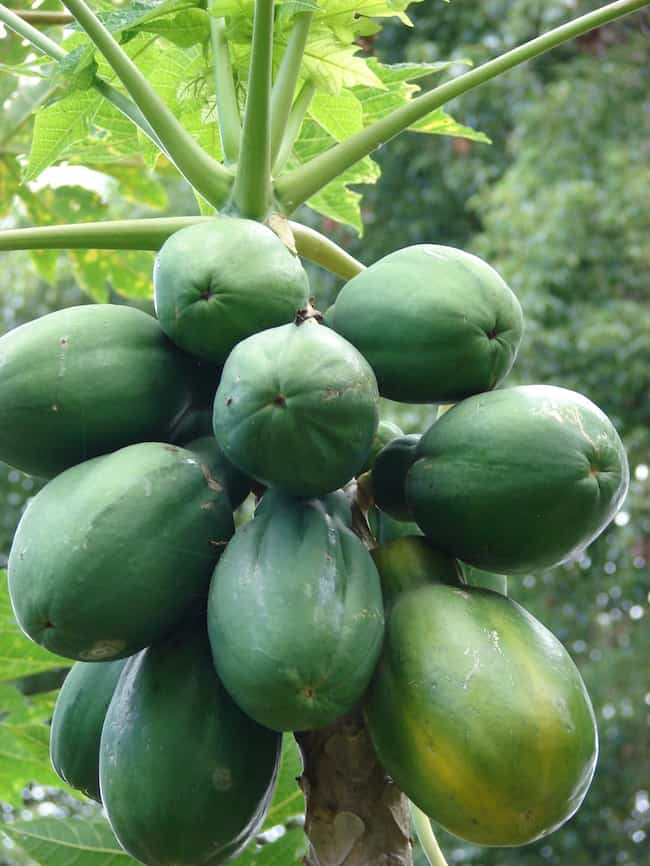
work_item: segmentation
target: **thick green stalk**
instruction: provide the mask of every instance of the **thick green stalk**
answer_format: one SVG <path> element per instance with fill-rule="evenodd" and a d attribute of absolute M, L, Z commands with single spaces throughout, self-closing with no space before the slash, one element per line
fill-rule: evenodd
<path fill-rule="evenodd" d="M 63 60 L 68 53 L 55 42 L 42 33 L 16 13 L 0 4 L 0 22 L 4 23 L 7 27 L 19 35 L 44 54 L 59 62 Z"/>
<path fill-rule="evenodd" d="M 300 255 L 318 264 L 327 270 L 347 281 L 365 269 L 365 266 L 327 237 L 313 229 L 290 220 L 290 227 L 293 233 L 297 250 Z"/>
<path fill-rule="evenodd" d="M 34 25 L 53 26 L 64 26 L 68 24 L 73 23 L 74 19 L 69 13 L 53 11 L 23 10 L 17 10 L 16 14 L 24 20 Z"/>
<path fill-rule="evenodd" d="M 211 219 L 211 217 L 190 216 L 183 217 L 94 222 L 67 224 L 4 230 L 0 231 L 0 251 L 40 249 L 98 249 L 117 250 L 121 249 L 158 250 L 169 236 L 186 227 Z M 290 223 L 297 251 L 301 256 L 323 267 L 344 279 L 348 279 L 364 269 L 363 265 L 329 239 L 315 230 L 295 222 Z"/>
<path fill-rule="evenodd" d="M 37 49 L 57 62 L 63 61 L 67 55 L 67 52 L 29 23 L 4 6 L 0 5 L 0 21 L 33 45 Z M 118 90 L 105 80 L 96 75 L 93 84 L 94 88 L 146 134 L 161 150 L 165 150 L 151 126 L 132 100 Z"/>
<path fill-rule="evenodd" d="M 297 15 L 287 46 L 284 53 L 278 74 L 273 86 L 271 98 L 271 164 L 276 161 L 290 114 L 308 35 L 314 13 L 308 10 Z"/>
<path fill-rule="evenodd" d="M 240 215 L 252 219 L 263 220 L 267 215 L 271 200 L 270 125 L 270 106 L 272 67 L 273 28 L 274 6 L 273 0 L 255 0 L 255 8 L 252 47 L 247 96 L 238 169 L 233 194 L 234 205 Z"/>
<path fill-rule="evenodd" d="M 209 202 L 218 208 L 227 200 L 231 188 L 232 176 L 223 166 L 207 154 L 183 127 L 113 37 L 83 0 L 64 0 L 64 4 L 105 58 L 130 95 L 136 105 L 145 117 L 176 166 L 194 188 Z"/>
<path fill-rule="evenodd" d="M 430 819 L 411 802 L 411 811 L 416 832 L 421 845 L 424 852 L 427 857 L 430 866 L 448 866 L 447 862 L 438 844 L 432 829 Z"/>
<path fill-rule="evenodd" d="M 275 183 L 276 198 L 288 214 L 310 197 L 358 161 L 429 113 L 451 100 L 520 64 L 532 59 L 565 42 L 616 19 L 650 5 L 650 0 L 619 0 L 558 27 L 418 97 L 298 168 L 284 174 Z"/>
<path fill-rule="evenodd" d="M 216 105 L 221 141 L 226 163 L 231 164 L 236 163 L 238 159 L 241 134 L 241 123 L 226 33 L 225 20 L 210 18 L 211 40 L 216 90 Z"/>
<path fill-rule="evenodd" d="M 279 173 L 291 154 L 291 151 L 300 131 L 301 125 L 307 112 L 309 105 L 316 91 L 316 87 L 313 81 L 307 79 L 295 100 L 285 127 L 283 136 L 272 170 L 274 174 Z"/>

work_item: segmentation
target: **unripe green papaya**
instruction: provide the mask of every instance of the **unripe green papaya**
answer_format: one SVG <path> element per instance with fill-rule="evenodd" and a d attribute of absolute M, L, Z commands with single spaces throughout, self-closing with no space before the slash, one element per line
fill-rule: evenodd
<path fill-rule="evenodd" d="M 232 697 L 247 714 L 273 730 L 304 730 L 323 727 L 354 708 L 369 682 L 381 647 L 384 620 L 379 576 L 368 552 L 359 539 L 320 500 L 298 501 L 274 491 L 266 492 L 252 520 L 237 532 L 216 568 L 210 590 L 208 613 L 208 628 L 216 670 Z"/>
<path fill-rule="evenodd" d="M 368 512 L 367 518 L 369 527 L 375 539 L 378 544 L 383 544 L 405 536 L 423 534 L 416 523 L 399 521 L 391 517 L 373 505 Z"/>
<path fill-rule="evenodd" d="M 407 535 L 383 544 L 373 549 L 371 553 L 380 576 L 383 596 L 385 602 L 392 600 L 405 591 L 419 586 L 437 582 L 458 586 L 464 583 L 463 572 L 458 561 L 435 549 L 429 540 L 420 535 Z"/>
<path fill-rule="evenodd" d="M 193 362 L 169 341 L 154 318 L 134 308 L 107 304 L 94 304 L 59 310 L 8 332 L 0 340 L 0 460 L 30 474 L 49 478 L 77 463 L 138 441 L 164 439 L 176 420 L 185 412 L 192 398 Z"/>
<path fill-rule="evenodd" d="M 220 216 L 215 219 L 187 227 L 171 235 L 159 251 L 154 268 L 154 291 L 156 312 L 163 330 L 178 345 L 190 353 L 222 364 L 237 343 L 259 331 L 289 322 L 307 301 L 309 294 L 308 278 L 299 260 L 270 228 L 253 220 Z"/>
<path fill-rule="evenodd" d="M 184 447 L 198 457 L 202 464 L 206 465 L 214 476 L 224 485 L 229 497 L 231 507 L 234 511 L 240 506 L 251 490 L 251 480 L 232 464 L 225 456 L 214 435 L 206 435 L 186 443 Z"/>
<path fill-rule="evenodd" d="M 237 708 L 215 675 L 203 621 L 190 631 L 182 629 L 166 640 L 142 651 L 127 663 L 106 716 L 100 748 L 100 782 L 102 799 L 114 833 L 126 852 L 149 866 L 219 866 L 237 853 L 258 829 L 270 804 L 278 768 L 281 737 L 255 723 Z"/>
<path fill-rule="evenodd" d="M 60 778 L 93 799 L 101 803 L 99 780 L 99 754 L 101 733 L 106 713 L 126 660 L 121 659 L 111 662 L 75 663 L 67 675 L 56 701 L 50 731 L 50 758 L 54 769 Z"/>
<path fill-rule="evenodd" d="M 382 449 L 390 442 L 396 438 L 404 435 L 400 427 L 396 424 L 390 421 L 380 420 L 373 440 L 368 458 L 361 472 L 369 471 L 373 466 L 377 456 Z"/>
<path fill-rule="evenodd" d="M 480 569 L 464 564 L 463 567 L 464 577 L 467 584 L 497 592 L 504 596 L 508 596 L 508 579 L 506 575 L 498 574 Z"/>
<path fill-rule="evenodd" d="M 207 593 L 210 577 L 223 546 L 234 530 L 231 508 L 224 485 L 198 457 L 183 448 L 159 443 L 141 443 L 73 467 L 48 483 L 29 504 L 16 531 L 8 562 L 9 590 L 16 619 L 26 635 L 50 651 L 66 657 L 88 661 L 106 660 L 129 656 L 171 631 L 198 596 Z"/>
<path fill-rule="evenodd" d="M 606 527 L 620 506 L 628 489 L 629 471 L 624 446 L 607 416 L 584 396 L 560 387 L 523 386 L 477 395 L 459 403 L 433 424 L 418 443 L 417 458 L 407 475 L 406 493 L 417 523 L 441 550 L 481 569 L 506 575 L 551 567 L 578 553 Z"/>
<path fill-rule="evenodd" d="M 375 460 L 372 470 L 372 489 L 375 503 L 383 511 L 398 520 L 407 521 L 413 517 L 405 495 L 405 479 L 408 471 L 416 458 L 416 448 L 421 438 L 420 434 L 409 434 L 400 436 L 392 440 L 380 451 Z"/>
<path fill-rule="evenodd" d="M 471 587 L 457 588 L 438 583 L 419 587 L 402 593 L 388 611 L 383 653 L 366 698 L 366 723 L 381 764 L 413 803 L 452 834 L 477 845 L 514 846 L 527 844 L 555 830 L 578 810 L 593 777 L 598 752 L 596 724 L 590 700 L 577 668 L 560 642 L 518 604 L 494 592 Z"/>
<path fill-rule="evenodd" d="M 269 486 L 274 486 L 294 496 L 320 496 L 341 487 L 359 471 L 367 459 L 378 422 L 378 394 L 374 374 L 358 351 L 339 335 L 310 318 L 298 324 L 291 324 L 258 333 L 237 345 L 226 362 L 214 404 L 214 432 L 227 458 L 248 475 Z"/>
<path fill-rule="evenodd" d="M 341 290 L 329 317 L 331 327 L 355 345 L 371 365 L 376 375 L 382 396 L 406 403 L 448 403 L 497 387 L 513 365 L 523 332 L 523 315 L 517 298 L 498 274 L 481 258 L 451 247 L 423 244 L 401 249 L 384 257 L 351 279 Z"/>

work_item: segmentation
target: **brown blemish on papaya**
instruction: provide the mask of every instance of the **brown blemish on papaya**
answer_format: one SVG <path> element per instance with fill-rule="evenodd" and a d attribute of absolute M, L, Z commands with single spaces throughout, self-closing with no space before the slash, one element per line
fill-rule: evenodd
<path fill-rule="evenodd" d="M 226 401 L 226 406 L 228 406 L 228 407 L 232 404 L 233 400 L 233 398 L 232 397 L 228 397 Z"/>
<path fill-rule="evenodd" d="M 314 695 L 314 689 L 310 687 L 306 687 L 302 689 L 303 693 L 308 699 L 312 699 Z"/>
<path fill-rule="evenodd" d="M 596 478 L 600 475 L 600 469 L 598 466 L 592 465 L 590 467 L 590 473 L 589 473 L 591 477 Z"/>
<path fill-rule="evenodd" d="M 272 404 L 275 406 L 281 408 L 286 408 L 286 398 L 283 394 L 279 394 L 273 399 Z"/>
<path fill-rule="evenodd" d="M 201 463 L 199 465 L 209 488 L 215 492 L 219 493 L 223 491 L 223 487 L 221 483 L 216 479 L 212 476 L 208 468 L 205 464 Z"/>
<path fill-rule="evenodd" d="M 486 335 L 489 340 L 494 340 L 497 336 L 497 334 L 496 325 L 493 329 L 488 332 L 486 332 Z"/>

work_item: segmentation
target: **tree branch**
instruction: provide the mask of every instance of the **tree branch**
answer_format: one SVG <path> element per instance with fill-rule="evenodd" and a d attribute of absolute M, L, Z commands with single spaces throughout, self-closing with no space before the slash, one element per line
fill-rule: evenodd
<path fill-rule="evenodd" d="M 372 151 L 442 105 L 514 67 L 538 56 L 567 41 L 616 19 L 650 5 L 650 0 L 618 0 L 558 27 L 418 97 L 301 166 L 279 177 L 275 184 L 276 197 L 286 213 L 290 213 L 330 182 Z"/>

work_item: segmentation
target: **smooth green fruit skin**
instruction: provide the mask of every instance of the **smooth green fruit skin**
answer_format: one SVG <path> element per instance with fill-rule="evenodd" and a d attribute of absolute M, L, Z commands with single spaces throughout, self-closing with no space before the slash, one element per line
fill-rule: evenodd
<path fill-rule="evenodd" d="M 502 381 L 513 365 L 523 333 L 523 314 L 517 298 L 500 276 L 481 258 L 451 247 L 424 244 L 404 248 L 386 256 L 350 280 L 339 293 L 330 322 L 333 328 L 357 347 L 370 363 L 376 375 L 382 396 L 406 403 L 455 402 L 473 394 L 494 388 Z"/>
<path fill-rule="evenodd" d="M 390 610 L 382 657 L 366 699 L 366 722 L 380 761 L 402 791 L 423 811 L 450 832 L 476 845 L 515 846 L 530 843 L 553 831 L 574 814 L 586 794 L 594 772 L 598 752 L 596 723 L 590 700 L 579 673 L 564 647 L 544 626 L 513 601 L 487 590 L 430 584 L 403 593 Z"/>
<path fill-rule="evenodd" d="M 255 723 L 236 707 L 215 675 L 203 621 L 191 632 L 182 630 L 164 642 L 144 650 L 128 662 L 108 711 L 101 738 L 100 761 L 101 796 L 111 825 L 123 849 L 149 866 L 219 866 L 240 850 L 258 828 L 270 803 L 278 769 L 281 737 Z"/>
<path fill-rule="evenodd" d="M 60 778 L 92 799 L 101 802 L 99 780 L 99 753 L 101 733 L 106 713 L 126 659 L 100 663 L 76 662 L 67 675 L 56 701 L 50 729 L 50 758 L 54 769 Z"/>
<path fill-rule="evenodd" d="M 396 424 L 390 421 L 380 420 L 371 447 L 370 454 L 361 472 L 369 471 L 373 466 L 377 456 L 382 449 L 390 442 L 396 438 L 404 435 L 400 427 Z"/>
<path fill-rule="evenodd" d="M 361 541 L 318 500 L 298 501 L 269 490 L 265 495 L 253 519 L 237 532 L 215 570 L 209 598 L 208 628 L 216 670 L 231 696 L 248 715 L 274 730 L 305 730 L 323 727 L 354 708 L 371 679 L 381 647 L 384 624 L 381 590 L 377 570 Z"/>
<path fill-rule="evenodd" d="M 212 474 L 222 482 L 228 494 L 232 511 L 238 508 L 251 491 L 251 480 L 232 464 L 225 456 L 214 436 L 210 434 L 189 441 L 183 446 L 188 450 L 199 457 L 200 461 L 209 468 Z"/>
<path fill-rule="evenodd" d="M 467 584 L 500 593 L 501 595 L 508 596 L 508 580 L 507 576 L 490 572 L 463 564 L 464 577 Z"/>
<path fill-rule="evenodd" d="M 398 520 L 407 521 L 413 517 L 405 495 L 405 478 L 416 457 L 416 448 L 422 436 L 415 434 L 409 434 L 400 436 L 392 440 L 380 451 L 375 460 L 372 470 L 372 487 L 375 503 L 383 511 Z"/>
<path fill-rule="evenodd" d="M 374 537 L 378 544 L 383 544 L 402 537 L 406 536 L 422 534 L 421 530 L 415 522 L 404 522 L 396 520 L 380 510 L 376 506 L 372 506 L 368 512 L 367 518 L 369 527 Z"/>
<path fill-rule="evenodd" d="M 155 308 L 162 328 L 175 343 L 192 354 L 222 364 L 237 343 L 256 332 L 292 321 L 298 309 L 305 306 L 309 296 L 308 280 L 299 258 L 290 252 L 275 233 L 259 222 L 230 217 L 219 218 L 182 229 L 167 240 L 159 252 L 154 267 Z"/>
<path fill-rule="evenodd" d="M 102 661 L 129 656 L 168 633 L 197 598 L 207 593 L 211 574 L 221 550 L 234 531 L 231 507 L 223 483 L 190 451 L 160 443 L 140 443 L 71 468 L 47 484 L 30 503 L 19 524 L 10 553 L 8 566 L 9 590 L 16 619 L 27 636 L 55 654 L 79 660 Z"/>
<path fill-rule="evenodd" d="M 360 470 L 367 459 L 378 422 L 378 395 L 375 377 L 368 364 L 355 348 L 333 331 L 310 319 L 299 325 L 291 324 L 258 333 L 237 345 L 227 360 L 215 399 L 213 421 L 215 435 L 228 459 L 248 475 L 269 486 L 274 486 L 291 495 L 308 497 L 319 496 L 340 488 Z"/>
<path fill-rule="evenodd" d="M 82 461 L 139 441 L 165 439 L 168 430 L 189 406 L 192 394 L 191 377 L 194 362 L 180 352 L 167 338 L 154 318 L 130 307 L 96 303 L 57 311 L 8 332 L 0 340 L 0 459 L 28 474 L 49 478 Z"/>
<path fill-rule="evenodd" d="M 517 387 L 474 396 L 453 407 L 425 433 L 418 447 L 417 458 L 406 477 L 406 494 L 417 523 L 441 550 L 481 569 L 504 574 L 523 573 L 554 566 L 581 551 L 607 526 L 622 503 L 629 484 L 629 471 L 624 446 L 607 416 L 583 395 L 562 388 L 538 385 Z"/>

